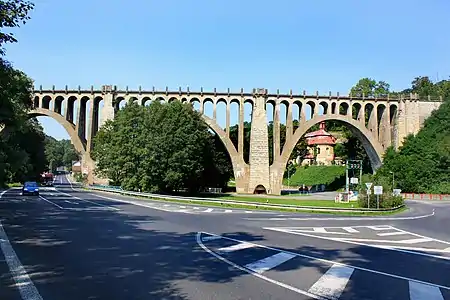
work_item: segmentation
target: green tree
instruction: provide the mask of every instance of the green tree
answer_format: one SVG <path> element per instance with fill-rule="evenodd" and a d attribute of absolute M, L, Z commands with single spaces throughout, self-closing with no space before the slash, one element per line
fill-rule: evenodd
<path fill-rule="evenodd" d="M 52 137 L 47 136 L 45 143 L 45 152 L 48 162 L 48 167 L 53 173 L 59 167 L 65 167 L 70 170 L 73 161 L 77 161 L 80 159 L 79 154 L 75 149 L 73 145 L 70 140 L 57 140 Z"/>
<path fill-rule="evenodd" d="M 355 86 L 352 87 L 350 91 L 351 95 L 355 96 L 360 97 L 364 96 L 369 97 L 377 96 L 382 97 L 387 96 L 389 93 L 390 85 L 383 81 L 377 81 L 373 79 L 369 78 L 361 78 Z"/>
<path fill-rule="evenodd" d="M 115 119 L 107 121 L 97 134 L 94 140 L 93 158 L 97 161 L 97 172 L 101 175 L 111 179 L 114 183 L 122 186 L 127 189 L 169 193 L 174 191 L 185 190 L 191 192 L 199 191 L 203 187 L 220 185 L 220 182 L 229 181 L 225 176 L 217 176 L 210 178 L 211 171 L 210 164 L 215 165 L 215 159 L 219 156 L 214 154 L 215 143 L 199 113 L 193 110 L 192 106 L 175 101 L 167 104 L 156 101 L 145 108 L 134 103 L 128 103 L 123 109 L 119 111 Z M 224 175 L 229 171 L 221 169 L 224 165 L 216 166 Z M 221 159 L 225 159 L 222 155 Z"/>

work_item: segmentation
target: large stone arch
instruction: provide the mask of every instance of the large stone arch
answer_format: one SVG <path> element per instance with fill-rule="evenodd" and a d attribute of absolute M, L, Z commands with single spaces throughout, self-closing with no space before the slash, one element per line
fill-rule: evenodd
<path fill-rule="evenodd" d="M 68 133 L 75 148 L 83 157 L 86 152 L 86 147 L 78 135 L 75 129 L 75 125 L 65 119 L 65 117 L 57 113 L 47 109 L 40 108 L 36 108 L 28 112 L 28 117 L 46 116 L 52 118 L 62 125 Z"/>
<path fill-rule="evenodd" d="M 295 146 L 298 142 L 307 132 L 311 127 L 323 121 L 341 121 L 347 124 L 351 132 L 361 141 L 364 148 L 369 157 L 373 170 L 378 169 L 382 163 L 382 157 L 384 150 L 381 144 L 373 134 L 373 133 L 368 130 L 361 121 L 355 120 L 344 115 L 324 115 L 318 116 L 316 114 L 313 118 L 300 125 L 300 126 L 295 132 L 289 143 L 284 146 L 283 150 L 276 163 L 278 168 L 281 168 L 278 172 L 278 180 L 281 184 L 284 171 L 290 156 Z"/>
<path fill-rule="evenodd" d="M 237 186 L 239 178 L 243 177 L 247 172 L 247 165 L 244 160 L 243 155 L 240 155 L 236 149 L 233 143 L 226 132 L 218 125 L 216 121 L 207 116 L 202 113 L 202 117 L 205 122 L 219 137 L 221 141 L 224 145 L 230 157 L 232 164 L 234 176 L 236 181 Z M 242 187 L 235 186 L 237 189 Z"/>

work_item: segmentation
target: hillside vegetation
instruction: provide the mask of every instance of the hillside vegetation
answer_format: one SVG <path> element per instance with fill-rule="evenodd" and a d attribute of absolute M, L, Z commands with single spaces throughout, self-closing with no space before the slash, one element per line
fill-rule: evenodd
<path fill-rule="evenodd" d="M 382 168 L 378 170 L 376 177 L 387 181 L 392 179 L 392 174 L 389 172 L 394 172 L 396 187 L 401 189 L 405 192 L 430 193 L 443 193 L 450 194 L 450 100 L 447 99 L 425 122 L 423 128 L 414 136 L 411 135 L 406 138 L 403 145 L 397 152 L 391 149 L 386 152 Z"/>

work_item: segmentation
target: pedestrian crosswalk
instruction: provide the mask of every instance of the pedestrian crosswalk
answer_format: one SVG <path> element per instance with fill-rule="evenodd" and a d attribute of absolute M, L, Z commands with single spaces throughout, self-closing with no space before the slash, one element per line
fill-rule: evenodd
<path fill-rule="evenodd" d="M 450 279 L 446 280 L 447 285 L 433 283 L 421 278 L 410 278 L 348 264 L 266 246 L 250 241 L 244 241 L 229 237 L 211 234 L 200 231 L 197 235 L 197 242 L 202 249 L 224 262 L 261 279 L 314 299 L 328 300 L 373 299 L 450 300 Z"/>

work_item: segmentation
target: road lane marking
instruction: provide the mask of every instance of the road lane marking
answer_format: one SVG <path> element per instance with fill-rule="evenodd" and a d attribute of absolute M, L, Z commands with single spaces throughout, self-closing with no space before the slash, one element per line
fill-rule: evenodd
<path fill-rule="evenodd" d="M 431 238 L 419 238 L 415 239 L 399 240 L 381 240 L 369 239 L 349 238 L 335 238 L 335 240 L 339 241 L 344 240 L 348 241 L 365 242 L 385 243 L 404 244 L 413 244 L 429 242 L 433 241 L 433 239 Z"/>
<path fill-rule="evenodd" d="M 359 231 L 351 227 L 343 227 L 342 229 L 350 233 L 359 233 Z"/>
<path fill-rule="evenodd" d="M 227 213 L 231 213 L 233 211 L 231 210 L 226 210 L 223 212 Z"/>
<path fill-rule="evenodd" d="M 209 208 L 203 211 L 204 212 L 211 212 L 214 210 L 211 208 Z"/>
<path fill-rule="evenodd" d="M 89 194 L 97 197 L 102 198 L 113 201 L 125 203 L 137 206 L 145 207 L 146 208 L 158 210 L 168 212 L 176 212 L 176 211 L 159 207 L 152 206 L 134 202 L 132 201 L 124 200 L 113 198 L 108 197 L 94 194 Z M 194 214 L 194 212 L 186 211 L 183 213 L 190 213 Z"/>
<path fill-rule="evenodd" d="M 327 233 L 326 229 L 322 227 L 317 227 L 319 228 L 313 228 L 313 231 L 319 233 Z"/>
<path fill-rule="evenodd" d="M 280 218 L 276 217 L 264 218 L 243 218 L 251 221 L 292 221 L 290 220 L 299 221 L 356 221 L 361 221 L 359 220 L 368 221 L 384 221 L 407 220 L 414 220 L 426 218 L 430 217 L 435 215 L 435 209 L 433 209 L 432 213 L 424 215 L 407 217 L 322 217 L 324 218 L 316 217 L 308 217 L 304 218 L 298 217 L 290 217 Z"/>
<path fill-rule="evenodd" d="M 390 226 L 368 226 L 366 227 L 372 230 L 379 231 L 386 230 L 390 230 L 393 228 Z"/>
<path fill-rule="evenodd" d="M 347 284 L 354 270 L 353 268 L 345 267 L 334 264 L 308 291 L 311 293 L 335 300 L 339 299 Z"/>
<path fill-rule="evenodd" d="M 252 248 L 256 246 L 253 244 L 242 242 L 244 243 L 241 243 L 227 247 L 224 247 L 217 250 L 220 252 L 232 252 L 245 249 Z"/>
<path fill-rule="evenodd" d="M 63 195 L 65 195 L 75 199 L 79 200 L 95 205 L 118 211 L 121 209 L 114 207 L 98 203 L 97 203 L 93 201 L 88 200 L 80 198 L 81 197 L 74 196 L 70 194 L 59 191 L 56 191 L 59 193 Z M 73 204 L 77 204 L 79 203 L 75 203 Z"/>
<path fill-rule="evenodd" d="M 222 238 L 221 236 L 217 236 L 213 235 L 215 236 L 210 236 L 202 237 L 202 241 L 208 241 L 220 239 Z"/>
<path fill-rule="evenodd" d="M 420 283 L 409 281 L 409 288 L 410 300 L 444 300 L 444 298 L 439 288 L 435 286 L 431 286 L 422 284 Z"/>
<path fill-rule="evenodd" d="M 0 192 L 0 198 L 2 198 L 2 196 L 9 190 L 5 190 L 5 191 Z"/>
<path fill-rule="evenodd" d="M 297 256 L 295 255 L 283 252 L 280 252 L 276 254 L 257 261 L 249 264 L 245 265 L 246 268 L 251 270 L 256 273 L 261 274 L 264 272 L 274 268 L 291 259 Z"/>
<path fill-rule="evenodd" d="M 258 244 L 247 241 L 245 242 L 253 244 L 257 247 L 284 253 L 317 261 L 332 265 L 346 267 L 375 274 L 403 280 L 410 281 L 425 285 L 431 286 L 450 291 L 450 286 L 445 286 L 403 276 L 384 272 L 339 262 L 304 254 L 296 253 L 291 251 L 283 250 L 273 247 Z M 289 289 L 293 288 L 297 292 L 304 294 L 306 292 L 293 287 L 271 279 L 264 276 L 257 276 L 261 274 L 252 271 L 252 270 L 244 268 L 223 257 L 211 250 L 203 244 L 201 236 L 203 234 L 210 236 L 215 236 L 222 239 L 238 242 L 244 242 L 236 239 L 228 237 L 222 236 L 207 232 L 198 232 L 196 236 L 196 240 L 200 247 L 207 252 L 219 259 L 243 271 L 245 271 L 257 277 L 276 284 L 279 283 L 283 285 L 279 285 Z M 328 299 L 326 298 L 317 296 L 308 292 L 309 296 L 315 299 Z"/>
<path fill-rule="evenodd" d="M 414 248 L 397 245 L 393 246 L 389 245 L 374 244 L 370 244 L 356 241 L 351 241 L 347 239 L 332 237 L 327 237 L 310 234 L 298 231 L 291 229 L 272 227 L 263 227 L 263 229 L 275 231 L 282 232 L 290 234 L 301 235 L 320 239 L 329 240 L 357 245 L 367 246 L 368 247 L 384 249 L 394 251 L 423 256 L 447 260 L 450 260 L 450 257 L 431 254 L 420 252 L 415 252 L 417 251 L 440 252 L 447 252 L 440 249 Z M 433 239 L 433 241 L 448 243 L 437 239 Z M 395 228 L 399 231 L 400 229 Z"/>
<path fill-rule="evenodd" d="M 397 232 L 389 232 L 379 233 L 376 235 L 381 236 L 389 236 L 402 235 L 406 234 L 406 233 L 399 231 L 395 231 Z"/>
<path fill-rule="evenodd" d="M 313 294 L 308 292 L 292 286 L 288 285 L 276 280 L 270 278 L 246 268 L 238 265 L 212 251 L 203 244 L 201 240 L 205 238 L 201 238 L 202 232 L 198 232 L 196 236 L 196 240 L 198 245 L 205 251 L 211 255 L 224 262 L 232 266 L 237 269 L 250 274 L 256 277 L 279 286 L 287 289 L 296 293 L 305 295 L 314 299 L 321 300 L 330 300 Z M 216 236 L 218 235 L 213 235 L 209 233 L 205 233 L 212 236 Z M 219 238 L 225 238 L 220 236 L 219 236 Z"/>
<path fill-rule="evenodd" d="M 24 268 L 12 246 L 4 229 L 0 221 L 0 246 L 4 255 L 6 261 L 13 278 L 15 282 L 15 286 L 18 290 L 23 300 L 41 300 L 43 299 Z"/>
<path fill-rule="evenodd" d="M 45 198 L 41 195 L 39 195 L 39 198 L 59 208 L 63 210 L 66 209 L 61 206 Z"/>

